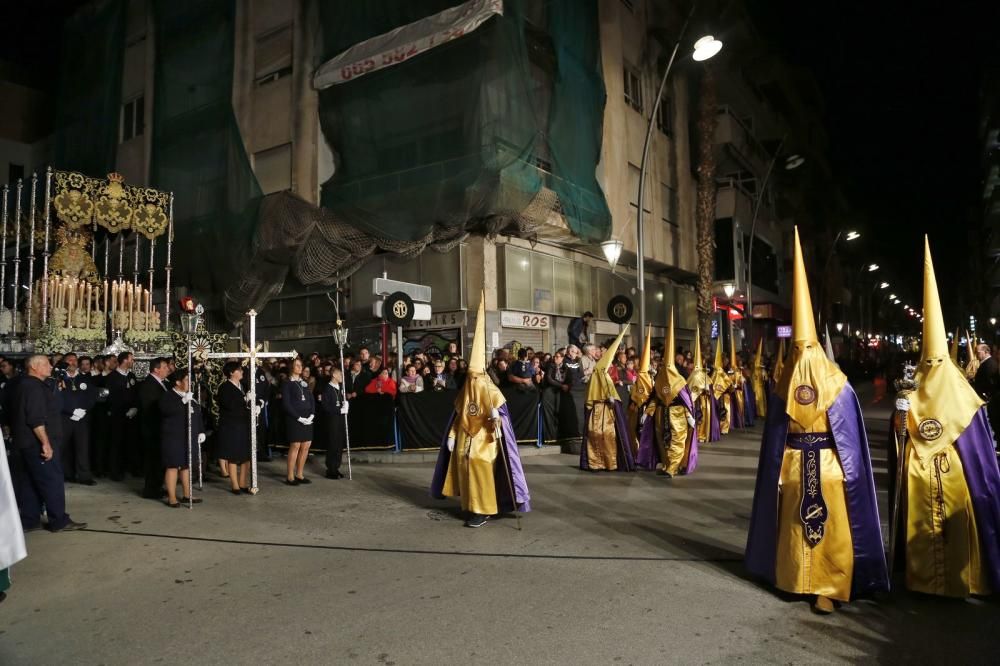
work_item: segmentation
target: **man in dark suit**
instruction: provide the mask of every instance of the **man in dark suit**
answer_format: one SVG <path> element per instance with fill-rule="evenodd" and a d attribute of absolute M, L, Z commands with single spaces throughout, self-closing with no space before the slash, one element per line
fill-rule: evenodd
<path fill-rule="evenodd" d="M 45 355 L 34 355 L 26 361 L 27 373 L 15 388 L 10 417 L 13 447 L 11 458 L 16 497 L 23 529 L 28 531 L 40 528 L 43 504 L 48 518 L 48 529 L 54 532 L 86 528 L 86 524 L 73 522 L 66 512 L 63 471 L 56 453 L 57 443 L 50 440 L 49 431 L 60 418 L 52 388 L 44 383 L 51 376 L 52 366 Z"/>
<path fill-rule="evenodd" d="M 84 485 L 95 485 L 90 465 L 90 444 L 91 412 L 97 401 L 97 389 L 91 376 L 78 367 L 78 356 L 72 352 L 63 357 L 67 367 L 63 375 L 64 389 L 62 393 L 62 403 L 63 457 L 61 461 L 68 480 L 73 480 Z"/>
<path fill-rule="evenodd" d="M 975 350 L 980 363 L 973 382 L 975 390 L 987 403 L 987 413 L 995 440 L 1000 430 L 1000 365 L 996 358 L 992 357 L 989 345 L 980 343 Z"/>
<path fill-rule="evenodd" d="M 102 466 L 113 481 L 122 481 L 123 477 L 127 451 L 126 446 L 136 450 L 134 420 L 138 413 L 135 394 L 136 377 L 131 371 L 134 358 L 130 352 L 123 352 L 118 355 L 115 369 L 105 377 L 105 387 L 109 390 L 108 403 L 110 434 L 106 460 Z M 138 458 L 138 454 L 134 453 L 127 458 L 133 460 Z"/>
<path fill-rule="evenodd" d="M 137 393 L 139 427 L 145 465 L 145 481 L 142 496 L 147 499 L 160 499 L 162 495 L 164 474 L 161 457 L 160 444 L 160 435 L 161 417 L 159 409 L 160 400 L 167 389 L 164 383 L 169 369 L 168 360 L 162 357 L 154 359 L 150 362 L 149 373 L 138 386 Z"/>

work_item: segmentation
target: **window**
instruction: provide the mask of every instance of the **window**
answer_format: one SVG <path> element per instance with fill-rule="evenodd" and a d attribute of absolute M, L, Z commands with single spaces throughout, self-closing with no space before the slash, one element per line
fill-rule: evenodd
<path fill-rule="evenodd" d="M 674 226 L 678 226 L 678 207 L 677 190 L 666 184 L 660 183 L 660 194 L 661 218 L 664 222 Z"/>
<path fill-rule="evenodd" d="M 642 113 L 643 109 L 641 82 L 641 77 L 637 70 L 627 65 L 623 67 L 624 87 L 624 94 L 625 102 L 637 112 Z"/>
<path fill-rule="evenodd" d="M 752 271 L 753 284 L 776 294 L 778 293 L 778 261 L 775 251 L 769 243 L 756 235 L 753 240 Z M 743 234 L 743 241 L 745 252 L 749 250 L 750 238 L 748 234 Z"/>
<path fill-rule="evenodd" d="M 715 240 L 716 244 L 715 255 L 715 281 L 725 280 L 732 281 L 736 279 L 735 270 L 735 254 L 733 228 L 733 218 L 724 218 L 715 220 Z"/>
<path fill-rule="evenodd" d="M 120 126 L 120 142 L 123 143 L 136 137 L 144 134 L 144 96 L 141 95 L 123 104 L 121 111 Z"/>
<path fill-rule="evenodd" d="M 268 194 L 291 189 L 291 174 L 292 148 L 291 143 L 255 153 L 254 158 L 254 170 L 263 193 Z"/>
<path fill-rule="evenodd" d="M 258 86 L 267 84 L 292 73 L 292 33 L 291 26 L 285 26 L 259 36 L 255 40 L 254 62 L 255 70 L 255 82 Z"/>
<path fill-rule="evenodd" d="M 8 170 L 8 183 L 14 184 L 18 179 L 24 179 L 25 168 L 23 164 L 9 163 Z"/>
<path fill-rule="evenodd" d="M 630 163 L 628 167 L 629 175 L 629 187 L 630 205 L 635 208 L 638 208 L 639 171 L 639 167 Z M 649 215 L 652 211 L 652 200 L 651 189 L 652 183 L 651 174 L 647 168 L 643 196 L 643 211 Z"/>
<path fill-rule="evenodd" d="M 673 108 L 672 99 L 664 95 L 661 99 L 657 115 L 657 126 L 665 135 L 670 136 L 673 134 Z"/>

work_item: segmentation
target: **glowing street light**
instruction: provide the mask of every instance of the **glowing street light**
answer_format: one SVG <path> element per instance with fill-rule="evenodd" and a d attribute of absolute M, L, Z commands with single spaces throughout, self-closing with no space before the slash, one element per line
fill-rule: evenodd
<path fill-rule="evenodd" d="M 843 237 L 847 241 L 852 241 L 860 238 L 860 234 L 856 231 L 850 231 Z"/>
<path fill-rule="evenodd" d="M 727 283 L 723 286 L 723 290 L 727 298 L 730 300 L 735 292 L 735 285 L 731 283 Z"/>
<path fill-rule="evenodd" d="M 705 35 L 696 41 L 694 45 L 694 49 L 692 59 L 699 62 L 710 59 L 719 53 L 723 46 L 723 42 L 715 38 L 711 35 Z"/>
<path fill-rule="evenodd" d="M 623 246 L 623 242 L 620 240 L 612 240 L 603 241 L 600 245 L 603 253 L 612 270 L 614 270 L 620 257 Z"/>
<path fill-rule="evenodd" d="M 880 289 L 886 289 L 890 286 L 889 283 L 885 282 L 883 282 L 879 285 L 880 287 Z"/>
<path fill-rule="evenodd" d="M 879 264 L 873 263 L 868 266 L 868 272 L 874 272 L 880 269 Z"/>

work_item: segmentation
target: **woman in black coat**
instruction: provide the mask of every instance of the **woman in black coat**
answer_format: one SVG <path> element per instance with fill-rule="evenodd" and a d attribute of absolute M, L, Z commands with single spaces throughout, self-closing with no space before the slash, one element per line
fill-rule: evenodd
<path fill-rule="evenodd" d="M 161 461 L 165 471 L 164 484 L 168 495 L 167 505 L 173 508 L 179 507 L 181 502 L 201 503 L 201 499 L 191 500 L 190 467 L 189 462 L 196 465 L 200 464 L 200 445 L 205 439 L 200 405 L 193 400 L 193 396 L 189 389 L 187 372 L 183 370 L 178 370 L 167 377 L 168 390 L 164 392 L 159 402 L 160 417 Z M 191 423 L 191 439 L 188 440 L 188 404 L 193 408 Z M 175 495 L 179 475 L 182 487 L 182 497 L 180 503 Z"/>
<path fill-rule="evenodd" d="M 287 485 L 296 485 L 312 483 L 304 475 L 304 469 L 313 436 L 313 422 L 315 415 L 315 400 L 307 384 L 301 377 L 302 361 L 297 358 L 292 361 L 289 378 L 282 387 L 281 403 L 285 414 L 285 432 L 289 447 L 287 462 Z"/>
<path fill-rule="evenodd" d="M 216 435 L 216 451 L 221 464 L 228 463 L 228 475 L 231 482 L 231 492 L 238 495 L 242 492 L 249 493 L 250 445 L 249 405 L 241 383 L 243 375 L 242 367 L 238 361 L 229 361 L 223 367 L 223 373 L 226 379 L 220 386 L 216 395 L 216 402 L 219 408 L 219 417 Z"/>

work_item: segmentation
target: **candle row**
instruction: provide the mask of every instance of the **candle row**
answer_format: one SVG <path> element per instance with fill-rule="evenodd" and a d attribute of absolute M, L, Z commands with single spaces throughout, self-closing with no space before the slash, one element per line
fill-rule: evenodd
<path fill-rule="evenodd" d="M 127 314 L 128 328 L 134 328 L 137 318 L 144 323 L 143 329 L 149 330 L 154 317 L 158 318 L 158 313 L 156 308 L 152 306 L 151 295 L 148 289 L 129 281 L 114 280 L 110 284 L 105 279 L 104 284 L 104 308 L 107 313 L 110 299 L 110 311 L 114 319 L 117 313 Z M 138 314 L 144 314 L 144 317 L 137 317 Z"/>

